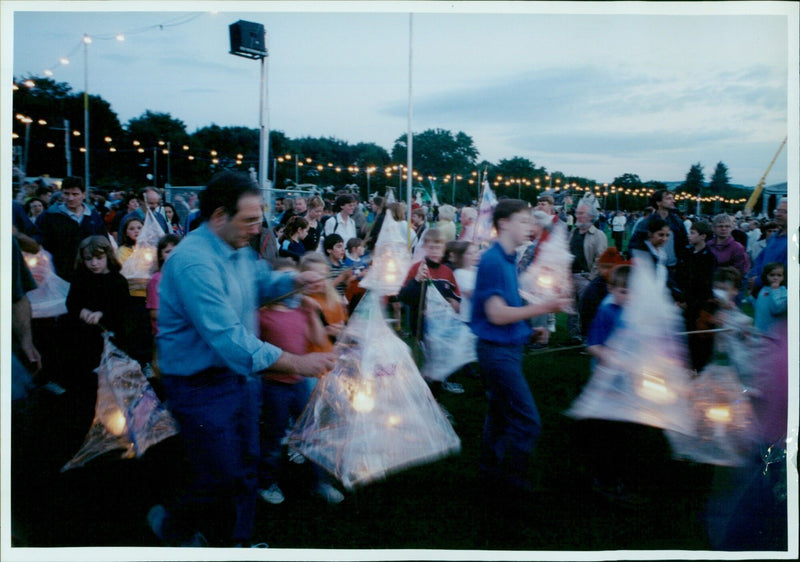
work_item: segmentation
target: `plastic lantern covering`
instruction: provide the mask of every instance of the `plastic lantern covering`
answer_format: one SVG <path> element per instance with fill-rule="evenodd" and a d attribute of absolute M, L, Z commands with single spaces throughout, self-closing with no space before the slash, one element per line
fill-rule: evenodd
<path fill-rule="evenodd" d="M 668 294 L 664 276 L 657 274 L 650 258 L 636 262 L 629 280 L 629 301 L 621 313 L 620 324 L 605 343 L 615 357 L 612 365 L 597 365 L 584 389 L 566 413 L 574 418 L 592 418 L 631 422 L 689 434 L 694 433 L 694 425 L 691 420 L 689 398 L 689 372 L 686 366 L 684 341 L 675 335 L 683 330 L 683 322 L 679 311 Z"/>
<path fill-rule="evenodd" d="M 382 295 L 394 295 L 398 293 L 407 275 L 411 265 L 411 258 L 406 240 L 402 236 L 397 223 L 391 215 L 391 213 L 387 213 L 377 239 L 372 262 L 370 267 L 359 285 L 364 288 Z"/>
<path fill-rule="evenodd" d="M 483 184 L 481 200 L 478 209 L 478 216 L 476 222 L 472 241 L 477 244 L 485 244 L 496 238 L 497 234 L 493 224 L 493 213 L 497 203 L 497 199 L 493 191 L 490 187 L 488 181 L 484 181 Z"/>
<path fill-rule="evenodd" d="M 148 209 L 143 226 L 138 237 L 132 253 L 122 266 L 121 273 L 128 280 L 131 290 L 145 289 L 148 281 L 156 270 L 157 264 L 157 243 L 164 233 L 154 216 L 152 211 Z"/>
<path fill-rule="evenodd" d="M 26 293 L 31 305 L 32 318 L 39 318 L 60 316 L 67 313 L 66 298 L 69 292 L 70 284 L 55 273 L 51 255 L 42 248 L 38 253 L 34 254 L 23 253 L 26 264 L 30 270 L 37 284 L 37 289 Z"/>
<path fill-rule="evenodd" d="M 561 296 L 573 295 L 573 286 L 571 266 L 574 258 L 569 249 L 565 229 L 556 226 L 550 233 L 546 240 L 542 241 L 535 260 L 520 274 L 519 283 L 519 291 L 521 296 L 531 304 L 539 304 L 550 301 Z M 572 304 L 565 312 L 575 312 Z"/>
<path fill-rule="evenodd" d="M 421 342 L 425 358 L 422 373 L 425 379 L 431 381 L 444 381 L 448 376 L 467 364 L 477 361 L 477 354 L 476 350 L 477 338 L 463 321 L 458 316 L 450 304 L 440 293 L 431 281 L 425 292 L 426 297 L 425 310 L 424 336 Z"/>
<path fill-rule="evenodd" d="M 144 376 L 138 363 L 129 357 L 110 342 L 111 333 L 105 332 L 104 337 L 105 343 L 100 365 L 96 370 L 98 378 L 98 391 L 94 420 L 81 449 L 62 469 L 62 471 L 81 466 L 92 459 L 111 450 L 122 449 L 122 458 L 139 457 L 152 445 L 178 433 L 178 427 L 171 415 L 160 402 Z"/>
<path fill-rule="evenodd" d="M 745 388 L 739 380 L 734 370 L 730 366 L 710 365 L 690 384 L 690 392 L 692 403 L 690 418 L 693 425 L 693 436 L 671 431 L 666 432 L 675 457 L 702 463 L 731 466 L 744 465 L 750 462 L 755 448 L 754 428 L 755 420 L 753 409 Z"/>
<path fill-rule="evenodd" d="M 348 489 L 383 478 L 388 474 L 408 467 L 433 461 L 460 451 L 460 441 L 414 364 L 410 350 L 388 326 L 381 312 L 380 295 L 371 291 L 365 295 L 336 344 L 337 361 L 333 370 L 318 381 L 307 406 L 289 435 L 289 447 L 327 470 Z"/>

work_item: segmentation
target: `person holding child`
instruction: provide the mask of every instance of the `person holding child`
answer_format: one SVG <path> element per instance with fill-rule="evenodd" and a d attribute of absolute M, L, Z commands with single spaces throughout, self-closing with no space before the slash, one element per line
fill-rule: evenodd
<path fill-rule="evenodd" d="M 523 346 L 532 338 L 533 330 L 525 320 L 535 316 L 560 311 L 570 303 L 569 298 L 558 298 L 544 304 L 524 304 L 519 292 L 516 264 L 516 248 L 531 238 L 531 213 L 527 202 L 514 199 L 504 199 L 499 202 L 493 213 L 493 223 L 498 233 L 498 239 L 482 256 L 477 272 L 470 326 L 478 338 L 477 353 L 482 378 L 488 389 L 489 402 L 482 440 L 480 467 L 489 492 L 514 501 L 523 499 L 519 492 L 530 491 L 532 487 L 528 475 L 528 463 L 541 430 L 540 416 L 522 370 Z"/>

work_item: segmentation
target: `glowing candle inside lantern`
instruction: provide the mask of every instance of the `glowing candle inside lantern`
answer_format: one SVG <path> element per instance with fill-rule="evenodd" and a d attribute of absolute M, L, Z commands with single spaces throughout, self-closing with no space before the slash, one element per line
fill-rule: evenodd
<path fill-rule="evenodd" d="M 731 421 L 731 414 L 729 408 L 725 406 L 710 407 L 706 412 L 706 416 L 709 420 L 720 423 L 727 423 Z"/>
<path fill-rule="evenodd" d="M 387 283 L 393 283 L 397 280 L 397 276 L 393 273 L 387 272 L 385 276 L 385 279 Z"/>
<path fill-rule="evenodd" d="M 29 268 L 33 268 L 37 266 L 38 262 L 38 259 L 34 256 L 29 256 L 31 257 L 26 257 L 26 259 L 25 260 Z"/>
<path fill-rule="evenodd" d="M 363 413 L 368 413 L 372 411 L 375 405 L 374 398 L 362 391 L 359 391 L 354 395 L 352 404 L 354 409 L 358 412 Z"/>
<path fill-rule="evenodd" d="M 672 392 L 667 387 L 663 378 L 644 372 L 642 376 L 641 384 L 637 392 L 642 397 L 657 403 L 666 403 L 672 401 L 674 397 Z"/>
<path fill-rule="evenodd" d="M 386 267 L 388 271 L 393 272 L 397 270 L 397 267 L 395 261 L 391 259 L 388 259 Z"/>
<path fill-rule="evenodd" d="M 549 288 L 553 286 L 554 282 L 554 278 L 547 274 L 542 274 L 537 280 L 539 285 L 543 288 Z"/>
<path fill-rule="evenodd" d="M 148 249 L 149 250 L 145 250 L 144 255 L 143 253 L 145 261 L 149 263 L 153 261 L 153 251 Z"/>
<path fill-rule="evenodd" d="M 109 432 L 116 436 L 122 435 L 126 428 L 126 420 L 120 409 L 116 409 L 105 419 L 104 424 Z"/>
<path fill-rule="evenodd" d="M 399 424 L 401 420 L 402 419 L 398 416 L 394 415 L 390 415 L 387 420 L 388 425 L 391 426 L 395 426 Z"/>

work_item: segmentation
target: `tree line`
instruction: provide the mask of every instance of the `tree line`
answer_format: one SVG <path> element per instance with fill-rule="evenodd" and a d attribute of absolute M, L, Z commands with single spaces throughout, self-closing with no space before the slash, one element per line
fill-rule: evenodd
<path fill-rule="evenodd" d="M 147 110 L 123 125 L 109 103 L 97 95 L 88 95 L 91 184 L 98 187 L 131 189 L 149 185 L 204 185 L 213 174 L 224 169 L 257 170 L 259 158 L 259 129 L 211 124 L 189 133 L 184 122 L 168 114 Z M 479 199 L 481 174 L 486 170 L 498 197 L 520 197 L 531 202 L 545 189 L 562 190 L 569 186 L 598 186 L 594 179 L 567 175 L 560 171 L 551 171 L 519 155 L 495 162 L 483 161 L 471 135 L 437 128 L 413 134 L 415 186 L 430 194 L 435 188 L 439 202 L 461 204 Z M 391 152 L 372 142 L 351 143 L 331 137 L 290 138 L 278 130 L 270 132 L 269 178 L 278 190 L 308 183 L 336 188 L 356 183 L 366 196 L 367 191 L 383 193 L 388 186 L 404 194 L 406 183 L 401 168 L 407 161 L 407 133 L 396 137 Z M 15 162 L 31 177 L 44 176 L 84 175 L 84 94 L 73 92 L 69 84 L 31 75 L 34 87 L 16 86 L 13 97 Z M 694 193 L 700 190 L 722 195 L 730 191 L 726 166 L 720 162 L 706 188 L 700 163 L 692 166 L 681 189 Z M 658 182 L 642 182 L 636 174 L 625 173 L 613 180 L 614 187 L 637 189 L 657 189 L 665 185 Z M 616 193 L 611 208 L 638 209 L 644 207 L 642 199 L 623 194 Z"/>

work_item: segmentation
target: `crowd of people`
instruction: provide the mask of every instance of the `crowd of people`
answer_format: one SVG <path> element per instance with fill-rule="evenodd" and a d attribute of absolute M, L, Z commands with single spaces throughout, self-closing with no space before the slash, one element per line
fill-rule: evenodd
<path fill-rule="evenodd" d="M 279 197 L 267 214 L 261 194 L 248 176 L 227 171 L 214 177 L 200 195 L 177 195 L 168 203 L 158 188 L 146 187 L 138 193 L 87 191 L 80 178 L 66 177 L 57 191 L 45 185 L 23 187 L 14 200 L 14 328 L 15 372 L 33 374 L 33 380 L 15 376 L 15 397 L 24 400 L 30 384 L 78 397 L 89 426 L 95 402 L 97 366 L 103 350 L 102 331 L 111 331 L 118 346 L 137 360 L 179 424 L 191 475 L 184 491 L 148 513 L 150 529 L 167 545 L 251 545 L 257 499 L 276 505 L 286 500 L 279 484 L 284 435 L 308 402 L 316 380 L 331 369 L 336 359 L 332 347 L 364 291 L 360 286 L 384 230 L 406 241 L 414 262 L 398 294 L 386 300 L 388 314 L 403 337 L 425 338 L 421 304 L 427 290 L 437 290 L 474 334 L 478 361 L 463 371 L 484 381 L 489 399 L 479 467 L 489 489 L 512 498 L 531 491 L 527 465 L 542 429 L 537 408 L 521 366 L 525 351 L 550 346 L 557 313 L 567 311 L 567 342 L 582 347 L 599 362 L 608 360 L 603 344 L 616 327 L 625 301 L 629 264 L 646 259 L 665 272 L 666 286 L 684 316 L 692 370 L 700 372 L 712 359 L 715 329 L 724 327 L 725 312 L 752 301 L 757 331 L 786 338 L 787 200 L 780 200 L 772 219 L 739 218 L 722 213 L 708 219 L 679 215 L 671 192 L 655 191 L 644 213 L 604 212 L 588 198 L 571 209 L 558 208 L 552 195 L 540 195 L 534 208 L 520 200 L 502 198 L 493 211 L 494 241 L 475 240 L 477 209 L 473 206 L 427 208 L 415 202 L 409 214 L 405 204 L 376 196 L 360 203 L 357 193 L 339 192 L 332 202 L 319 196 Z M 570 290 L 539 304 L 526 303 L 519 293 L 519 277 L 540 259 L 542 249 L 558 235 L 571 253 Z M 64 316 L 32 319 L 26 293 L 35 288 L 21 256 L 43 252 L 51 256 L 54 273 L 69 284 Z M 145 226 L 160 230 L 155 262 L 145 279 L 122 275 Z M 317 469 L 311 492 L 334 504 L 345 497 L 325 472 Z M 447 380 L 428 381 L 434 395 L 464 392 L 460 384 Z"/>

